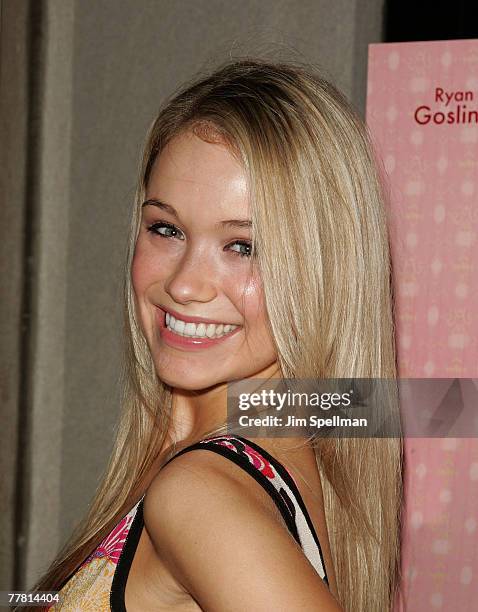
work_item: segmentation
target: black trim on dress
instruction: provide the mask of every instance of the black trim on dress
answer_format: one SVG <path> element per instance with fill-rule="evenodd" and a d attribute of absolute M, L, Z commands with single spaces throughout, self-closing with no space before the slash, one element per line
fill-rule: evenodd
<path fill-rule="evenodd" d="M 215 436 L 193 444 L 181 450 L 168 460 L 163 467 L 177 457 L 187 452 L 199 449 L 212 451 L 231 460 L 250 474 L 264 489 L 274 501 L 281 514 L 289 531 L 298 544 L 302 547 L 295 519 L 288 505 L 277 489 L 261 471 L 253 466 L 247 457 L 223 445 L 218 445 L 216 441 L 220 439 L 224 439 L 230 442 L 236 438 L 242 443 L 249 446 L 270 462 L 293 493 L 304 516 L 317 546 L 324 571 L 324 580 L 329 587 L 321 546 L 314 527 L 297 486 L 284 466 L 264 449 L 257 444 L 239 435 L 226 434 Z M 140 501 L 122 550 L 113 577 L 110 595 L 110 604 L 111 612 L 126 612 L 125 601 L 125 591 L 128 576 L 144 525 L 143 508 L 144 497 Z"/>
<path fill-rule="evenodd" d="M 218 445 L 214 442 L 209 442 L 198 443 L 183 449 L 170 460 L 186 452 L 199 449 L 212 451 L 225 457 L 231 460 L 250 474 L 266 491 L 273 499 L 281 514 L 291 534 L 301 547 L 301 544 L 297 528 L 289 509 L 285 501 L 276 489 L 262 473 L 253 466 L 247 458 L 224 446 Z"/>
<path fill-rule="evenodd" d="M 325 574 L 324 579 L 329 586 L 321 545 L 313 524 L 301 495 L 295 483 L 290 475 L 283 465 L 279 461 L 275 459 L 264 449 L 250 440 L 248 440 L 239 435 L 235 434 L 235 436 L 247 444 L 248 444 L 258 452 L 263 454 L 276 468 L 278 472 L 293 492 L 302 511 L 319 551 L 320 557 Z"/>
<path fill-rule="evenodd" d="M 115 570 L 113 577 L 110 594 L 110 607 L 112 612 L 126 612 L 125 601 L 125 591 L 128 576 L 144 525 L 143 512 L 143 499 L 141 499 L 128 533 Z"/>

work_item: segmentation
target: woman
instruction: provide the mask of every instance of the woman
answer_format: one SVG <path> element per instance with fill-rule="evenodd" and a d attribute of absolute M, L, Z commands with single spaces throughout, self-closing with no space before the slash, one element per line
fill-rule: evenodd
<path fill-rule="evenodd" d="M 227 382 L 250 378 L 396 377 L 387 227 L 378 178 L 365 129 L 343 98 L 329 83 L 297 65 L 245 60 L 230 63 L 180 91 L 164 107 L 152 126 L 145 150 L 132 225 L 125 290 L 128 349 L 124 412 L 109 468 L 82 527 L 37 586 L 37 590 L 61 590 L 62 601 L 51 610 L 93 609 L 98 610 L 273 610 L 382 611 L 391 609 L 398 575 L 401 486 L 401 441 L 397 439 L 248 439 L 225 434 Z"/>

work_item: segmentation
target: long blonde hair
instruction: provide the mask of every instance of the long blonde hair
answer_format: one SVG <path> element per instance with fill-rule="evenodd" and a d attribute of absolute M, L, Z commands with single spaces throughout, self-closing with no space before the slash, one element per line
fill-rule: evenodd
<path fill-rule="evenodd" d="M 385 210 L 379 177 L 365 127 L 341 94 L 329 83 L 302 65 L 257 60 L 240 60 L 227 63 L 212 74 L 197 79 L 166 102 L 152 126 L 145 146 L 131 228 L 125 278 L 125 335 L 127 339 L 124 383 L 123 412 L 110 464 L 83 523 L 36 588 L 44 590 L 58 589 L 143 494 L 169 427 L 172 392 L 156 375 L 152 358 L 136 317 L 130 271 L 141 215 L 140 207 L 154 159 L 176 134 L 192 128 L 200 137 L 225 140 L 241 161 L 249 179 L 253 233 L 264 290 L 264 296 L 282 375 L 287 378 L 396 378 L 390 254 Z M 323 486 L 325 512 L 340 602 L 346 611 L 391 611 L 399 575 L 399 536 L 402 487 L 402 439 L 332 438 L 312 441 Z M 160 464 L 177 451 L 173 447 Z"/>

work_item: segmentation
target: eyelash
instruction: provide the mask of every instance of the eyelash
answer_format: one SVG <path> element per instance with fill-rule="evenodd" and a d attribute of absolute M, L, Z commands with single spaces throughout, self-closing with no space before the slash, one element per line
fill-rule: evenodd
<path fill-rule="evenodd" d="M 158 227 L 165 227 L 176 232 L 180 232 L 180 230 L 174 225 L 167 222 L 156 222 L 146 227 L 147 231 L 154 235 L 160 236 L 164 238 L 173 238 L 176 236 L 167 236 L 156 231 Z M 252 246 L 250 242 L 246 241 L 238 240 L 231 243 L 227 246 L 238 244 L 249 248 L 249 252 L 245 253 L 234 251 L 230 251 L 240 257 L 251 257 L 252 253 Z"/>

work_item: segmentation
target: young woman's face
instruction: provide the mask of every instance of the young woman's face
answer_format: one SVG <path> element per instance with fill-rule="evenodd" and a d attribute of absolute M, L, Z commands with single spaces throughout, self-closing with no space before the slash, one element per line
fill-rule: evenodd
<path fill-rule="evenodd" d="M 159 379 L 174 387 L 191 390 L 205 389 L 219 383 L 255 376 L 276 362 L 276 355 L 269 329 L 258 270 L 250 255 L 251 245 L 250 212 L 245 174 L 241 166 L 224 145 L 207 143 L 188 131 L 179 135 L 169 143 L 155 161 L 146 190 L 146 200 L 142 208 L 142 220 L 133 259 L 132 278 L 139 320 L 151 351 Z"/>

